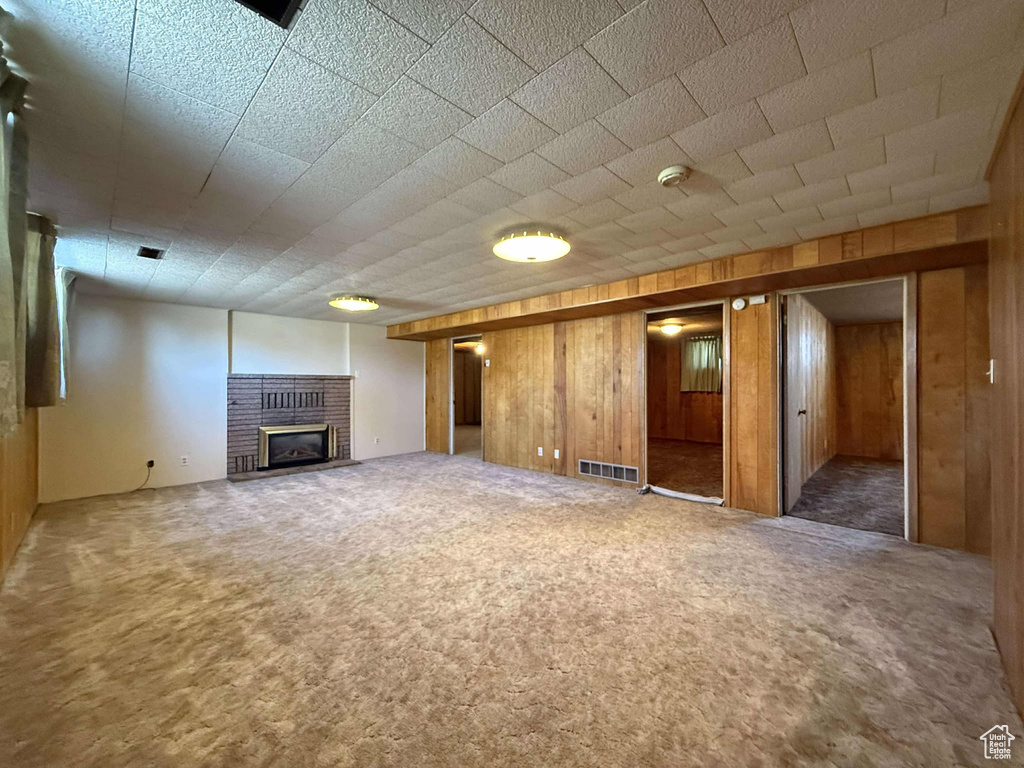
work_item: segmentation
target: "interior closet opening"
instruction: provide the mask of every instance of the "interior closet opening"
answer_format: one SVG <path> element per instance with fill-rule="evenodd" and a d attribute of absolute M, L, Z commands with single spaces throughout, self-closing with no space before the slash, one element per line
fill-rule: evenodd
<path fill-rule="evenodd" d="M 452 396 L 450 450 L 452 454 L 482 459 L 482 365 L 484 348 L 481 335 L 452 340 Z"/>
<path fill-rule="evenodd" d="M 907 535 L 905 444 L 905 282 L 901 279 L 859 283 L 791 293 L 784 297 L 782 344 L 783 503 L 786 514 L 823 523 L 898 536 Z"/>
<path fill-rule="evenodd" d="M 703 502 L 722 504 L 724 492 L 723 422 L 726 374 L 723 368 L 723 351 L 727 342 L 724 319 L 724 304 L 717 304 L 653 312 L 647 315 L 646 375 L 647 397 L 647 483 L 655 491 Z"/>

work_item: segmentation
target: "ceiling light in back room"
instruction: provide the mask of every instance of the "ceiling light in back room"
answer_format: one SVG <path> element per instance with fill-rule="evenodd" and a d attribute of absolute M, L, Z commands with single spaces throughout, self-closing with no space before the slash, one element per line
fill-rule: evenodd
<path fill-rule="evenodd" d="M 332 298 L 329 302 L 330 306 L 346 311 L 350 312 L 369 311 L 378 309 L 379 305 L 374 299 L 360 296 L 339 296 Z"/>
<path fill-rule="evenodd" d="M 555 260 L 563 257 L 570 251 L 571 245 L 562 237 L 554 233 L 530 230 L 513 232 L 501 238 L 493 247 L 493 253 L 500 258 L 510 261 L 521 262 L 541 262 Z"/>
<path fill-rule="evenodd" d="M 659 327 L 663 334 L 669 336 L 673 336 L 677 335 L 683 331 L 683 326 L 678 324 L 666 324 Z"/>

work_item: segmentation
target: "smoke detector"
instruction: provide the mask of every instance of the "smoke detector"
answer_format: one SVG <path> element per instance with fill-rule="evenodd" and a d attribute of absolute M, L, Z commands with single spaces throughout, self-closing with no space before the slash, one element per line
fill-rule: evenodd
<path fill-rule="evenodd" d="M 677 186 L 689 178 L 692 171 L 688 166 L 676 165 L 664 169 L 658 175 L 658 182 L 664 187 L 673 187 Z"/>

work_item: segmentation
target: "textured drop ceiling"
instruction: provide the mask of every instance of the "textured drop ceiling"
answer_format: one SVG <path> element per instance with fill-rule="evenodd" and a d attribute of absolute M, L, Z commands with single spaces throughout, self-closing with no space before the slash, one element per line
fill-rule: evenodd
<path fill-rule="evenodd" d="M 29 81 L 27 120 L 31 139 L 31 206 L 59 223 L 58 261 L 82 273 L 87 291 L 303 317 L 349 319 L 325 304 L 331 293 L 352 292 L 376 296 L 382 308 L 366 321 L 390 323 L 624 277 L 987 201 L 983 171 L 1024 60 L 1024 4 L 1016 0 L 469 0 L 308 0 L 287 32 L 228 0 L 7 0 L 6 56 Z M 490 245 L 508 227 L 529 222 L 547 223 L 568 232 L 574 250 L 563 260 L 541 265 L 507 264 L 490 255 Z M 653 181 L 659 169 L 680 162 L 696 168 L 684 189 L 664 190 Z M 163 261 L 138 259 L 140 244 L 168 249 Z"/>

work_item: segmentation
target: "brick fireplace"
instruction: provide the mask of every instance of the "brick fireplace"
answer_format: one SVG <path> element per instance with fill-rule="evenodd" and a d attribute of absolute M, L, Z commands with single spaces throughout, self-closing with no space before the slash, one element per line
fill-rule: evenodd
<path fill-rule="evenodd" d="M 227 475 L 256 471 L 258 462 L 260 427 L 325 424 L 333 428 L 335 443 L 333 453 L 339 459 L 351 459 L 351 376 L 301 376 L 246 374 L 230 374 L 227 380 Z"/>

